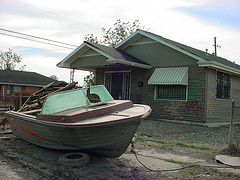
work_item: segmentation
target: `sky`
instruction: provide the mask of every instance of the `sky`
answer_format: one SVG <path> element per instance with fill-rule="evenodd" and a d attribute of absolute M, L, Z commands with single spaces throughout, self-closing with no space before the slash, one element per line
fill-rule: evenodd
<path fill-rule="evenodd" d="M 132 22 L 136 19 L 151 32 L 172 40 L 204 51 L 208 49 L 209 54 L 214 52 L 214 37 L 217 37 L 217 55 L 240 64 L 240 0 L 146 0 L 67 0 L 0 0 L 0 51 L 7 51 L 10 47 L 15 52 L 23 57 L 19 67 L 25 64 L 26 66 L 25 70 L 39 73 L 47 76 L 56 75 L 59 80 L 70 81 L 70 70 L 56 67 L 56 64 L 62 60 L 78 46 L 82 44 L 84 35 L 89 34 L 93 34 L 100 37 L 101 33 L 103 27 L 107 29 L 111 27 L 119 18 L 123 22 Z M 53 42 L 47 42 L 51 44 L 45 44 L 18 38 L 12 36 L 24 37 L 21 35 L 12 33 L 6 30 L 27 34 L 66 43 L 65 48 L 51 45 L 57 43 Z M 83 79 L 90 72 L 77 70 L 73 79 L 83 85 Z"/>

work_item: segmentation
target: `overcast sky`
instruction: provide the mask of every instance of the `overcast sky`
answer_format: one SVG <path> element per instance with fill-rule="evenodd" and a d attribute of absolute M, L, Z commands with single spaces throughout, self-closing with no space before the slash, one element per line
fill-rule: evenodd
<path fill-rule="evenodd" d="M 78 46 L 83 43 L 83 36 L 90 33 L 101 36 L 101 27 L 111 28 L 118 18 L 125 22 L 130 21 L 139 20 L 142 26 L 149 28 L 149 31 L 167 38 L 190 46 L 205 51 L 206 48 L 210 54 L 214 51 L 213 45 L 215 35 L 217 38 L 217 43 L 222 47 L 217 49 L 217 55 L 240 64 L 240 0 L 118 0 L 34 0 L 0 0 L 0 28 L 41 37 Z M 15 52 L 23 56 L 21 65 L 26 64 L 25 71 L 33 71 L 47 76 L 56 75 L 59 79 L 69 82 L 70 76 L 70 70 L 56 67 L 56 64 L 74 50 L 48 45 L 26 40 L 4 35 L 2 33 L 9 35 L 23 36 L 0 30 L 0 50 L 5 51 L 11 48 Z M 84 71 L 78 71 L 75 74 L 75 79 L 81 86 L 83 83 L 83 77 L 88 73 Z"/>

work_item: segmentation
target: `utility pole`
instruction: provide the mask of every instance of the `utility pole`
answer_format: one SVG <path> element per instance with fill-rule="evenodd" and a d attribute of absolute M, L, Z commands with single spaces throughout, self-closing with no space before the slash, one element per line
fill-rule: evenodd
<path fill-rule="evenodd" d="M 74 75 L 75 69 L 74 68 L 70 70 L 70 83 L 73 83 L 74 81 Z"/>
<path fill-rule="evenodd" d="M 215 50 L 214 53 L 216 57 L 217 55 L 217 48 L 221 48 L 221 46 L 217 44 L 216 39 L 216 37 L 214 37 L 214 45 L 213 45 Z"/>

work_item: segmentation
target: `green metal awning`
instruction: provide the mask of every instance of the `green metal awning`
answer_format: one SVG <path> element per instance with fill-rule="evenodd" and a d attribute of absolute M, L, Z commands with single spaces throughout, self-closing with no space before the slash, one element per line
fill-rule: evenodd
<path fill-rule="evenodd" d="M 149 80 L 148 79 L 148 84 L 153 85 L 188 85 L 188 67 L 172 67 L 170 68 L 156 68 L 153 73 Z"/>

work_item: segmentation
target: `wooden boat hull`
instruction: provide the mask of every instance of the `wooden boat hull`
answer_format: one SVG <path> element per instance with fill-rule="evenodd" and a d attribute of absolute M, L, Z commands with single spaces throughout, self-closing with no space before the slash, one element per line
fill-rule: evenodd
<path fill-rule="evenodd" d="M 80 150 L 92 152 L 100 155 L 106 157 L 113 158 L 118 157 L 123 154 L 131 141 L 142 119 L 147 116 L 151 112 L 151 108 L 143 105 L 145 112 L 137 115 L 130 116 L 126 115 L 130 110 L 123 111 L 122 113 L 116 114 L 105 115 L 91 119 L 85 122 L 85 121 L 78 122 L 72 123 L 68 123 L 48 122 L 39 120 L 34 116 L 24 114 L 11 111 L 7 112 L 6 115 L 10 124 L 13 134 L 31 143 L 44 147 L 53 149 L 72 150 Z"/>

